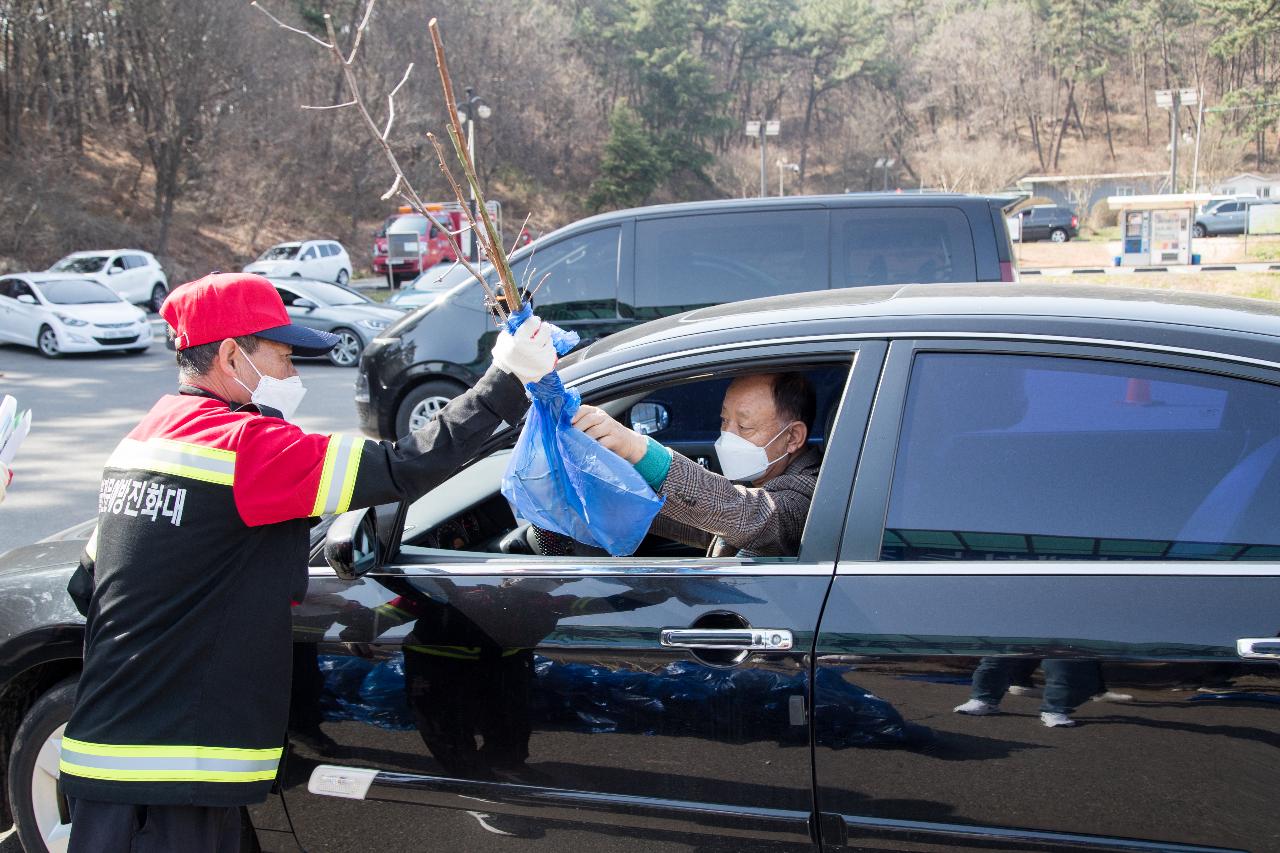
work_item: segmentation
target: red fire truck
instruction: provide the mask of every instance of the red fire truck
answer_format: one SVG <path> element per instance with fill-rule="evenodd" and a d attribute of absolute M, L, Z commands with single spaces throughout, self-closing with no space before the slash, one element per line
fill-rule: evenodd
<path fill-rule="evenodd" d="M 387 219 L 374 235 L 373 270 L 376 275 L 387 277 L 389 268 L 396 282 L 413 278 L 437 263 L 456 261 L 454 250 L 448 239 L 431 220 L 403 205 L 397 213 Z M 427 209 L 436 222 L 447 227 L 457 235 L 457 241 L 465 253 L 470 249 L 470 234 L 462 231 L 466 220 L 462 209 L 456 202 L 427 204 Z M 491 201 L 486 206 L 501 234 L 501 205 Z"/>

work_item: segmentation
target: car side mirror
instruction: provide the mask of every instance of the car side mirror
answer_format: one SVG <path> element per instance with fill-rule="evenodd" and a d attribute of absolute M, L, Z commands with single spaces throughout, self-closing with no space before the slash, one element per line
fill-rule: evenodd
<path fill-rule="evenodd" d="M 118 274 L 124 271 L 121 267 L 113 266 L 108 269 L 108 275 L 113 275 Z"/>
<path fill-rule="evenodd" d="M 17 297 L 17 301 L 26 304 L 30 304 L 34 305 L 38 303 L 35 297 L 30 294 L 22 294 Z"/>
<path fill-rule="evenodd" d="M 636 432 L 646 436 L 655 434 L 665 429 L 670 423 L 670 415 L 666 406 L 660 403 L 642 402 L 633 406 L 630 411 L 631 428 Z"/>
<path fill-rule="evenodd" d="M 299 308 L 307 310 L 309 312 L 314 310 L 318 307 L 316 303 L 308 299 L 302 298 L 303 299 L 298 299 L 293 302 L 291 307 Z"/>
<path fill-rule="evenodd" d="M 380 565 L 383 558 L 383 547 L 377 535 L 376 512 L 372 507 L 343 513 L 334 520 L 326 534 L 324 549 L 325 560 L 342 580 L 355 580 Z"/>

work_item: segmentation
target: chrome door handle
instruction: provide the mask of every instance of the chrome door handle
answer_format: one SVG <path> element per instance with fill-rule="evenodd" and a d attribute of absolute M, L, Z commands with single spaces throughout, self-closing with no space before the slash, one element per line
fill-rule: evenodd
<path fill-rule="evenodd" d="M 1236 645 L 1238 656 L 1242 658 L 1255 659 L 1280 660 L 1280 637 L 1270 637 L 1268 638 L 1243 638 L 1237 640 Z"/>
<path fill-rule="evenodd" d="M 668 647 L 735 650 L 746 651 L 766 651 L 789 650 L 793 645 L 793 636 L 790 630 L 759 628 L 707 629 L 694 628 L 688 629 L 663 628 L 660 633 L 660 644 Z"/>

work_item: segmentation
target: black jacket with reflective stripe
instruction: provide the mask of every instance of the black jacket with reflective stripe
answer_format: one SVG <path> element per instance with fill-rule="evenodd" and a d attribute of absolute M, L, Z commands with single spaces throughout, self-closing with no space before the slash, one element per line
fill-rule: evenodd
<path fill-rule="evenodd" d="M 349 436 L 316 436 L 253 409 L 233 410 L 224 402 L 196 393 L 164 398 L 117 449 L 104 471 L 97 528 L 68 589 L 86 618 L 85 664 L 61 756 L 61 785 L 72 797 L 138 804 L 242 805 L 261 801 L 271 788 L 285 741 L 291 666 L 291 604 L 305 594 L 311 515 L 415 498 L 446 479 L 473 456 L 501 421 L 517 423 L 528 404 L 522 385 L 495 367 L 473 389 L 452 402 L 431 425 L 393 444 Z"/>

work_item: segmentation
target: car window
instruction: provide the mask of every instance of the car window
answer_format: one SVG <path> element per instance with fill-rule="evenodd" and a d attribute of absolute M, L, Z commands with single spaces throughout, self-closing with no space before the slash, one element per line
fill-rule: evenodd
<path fill-rule="evenodd" d="M 304 298 L 308 298 L 322 305 L 333 306 L 370 304 L 372 300 L 358 293 L 349 290 L 341 286 L 324 282 L 308 282 L 298 288 Z"/>
<path fill-rule="evenodd" d="M 35 286 L 48 303 L 61 305 L 115 303 L 123 300 L 111 289 L 97 282 L 83 279 L 39 281 Z"/>
<path fill-rule="evenodd" d="M 1221 206 L 1217 211 L 1219 213 L 1231 213 L 1236 212 L 1240 209 L 1240 205 L 1237 203 L 1229 203 Z"/>
<path fill-rule="evenodd" d="M 25 295 L 36 297 L 35 293 L 30 285 L 22 280 L 15 279 L 11 281 L 10 296 L 15 299 Z"/>
<path fill-rule="evenodd" d="M 147 261 L 143 256 L 134 254 L 124 256 L 126 264 L 129 269 L 134 269 L 143 267 L 147 265 Z"/>
<path fill-rule="evenodd" d="M 620 228 L 615 226 L 573 236 L 539 249 L 534 253 L 512 264 L 513 276 L 530 288 L 538 288 L 533 300 L 539 316 L 549 321 L 568 321 L 598 319 L 617 319 L 617 276 Z M 485 278 L 493 283 L 497 278 L 491 273 Z"/>
<path fill-rule="evenodd" d="M 81 256 L 79 257 L 69 257 L 61 260 L 51 268 L 52 271 L 61 272 L 68 272 L 81 274 L 101 272 L 107 261 L 107 256 Z"/>
<path fill-rule="evenodd" d="M 123 270 L 127 268 L 125 260 L 125 256 L 117 256 L 110 262 L 110 269 Z"/>
<path fill-rule="evenodd" d="M 635 277 L 635 318 L 648 320 L 703 306 L 786 293 L 825 289 L 828 285 L 827 252 L 827 213 L 822 210 L 796 210 L 781 212 L 715 213 L 642 220 L 636 222 Z"/>
<path fill-rule="evenodd" d="M 341 245 L 334 243 L 329 244 L 331 251 L 331 256 L 337 256 L 342 254 L 343 250 Z"/>
<path fill-rule="evenodd" d="M 1276 559 L 1280 554 L 1280 405 L 1280 388 L 1257 382 L 1161 367 L 1042 356 L 934 353 L 918 355 L 912 370 L 882 549 L 883 559 Z"/>
<path fill-rule="evenodd" d="M 839 286 L 852 286 L 928 282 L 974 281 L 977 275 L 972 233 L 966 216 L 960 209 L 950 207 L 888 208 L 836 211 L 832 251 L 837 260 L 837 270 L 843 264 L 843 273 L 837 280 Z"/>
<path fill-rule="evenodd" d="M 297 300 L 304 298 L 302 295 L 289 289 L 277 286 L 276 290 L 285 306 L 288 307 L 293 306 Z"/>
<path fill-rule="evenodd" d="M 300 248 L 300 244 L 282 244 L 270 248 L 263 253 L 258 259 L 262 261 L 283 260 L 288 260 L 296 258 Z"/>
<path fill-rule="evenodd" d="M 498 489 L 512 454 L 508 446 L 484 458 L 407 507 L 401 559 L 411 563 L 420 558 L 430 560 L 442 551 L 521 554 L 534 558 L 529 549 L 503 547 L 502 539 L 516 529 L 518 522 Z M 664 445 L 715 471 L 719 468 L 713 446 L 720 433 L 720 406 L 731 377 L 719 376 L 672 383 L 651 391 L 595 401 L 622 422 L 649 435 Z M 820 454 L 833 411 L 842 396 L 851 365 L 846 361 L 835 364 L 787 369 L 803 372 L 814 389 L 817 406 L 811 446 Z M 697 558 L 705 555 L 707 545 L 681 541 L 679 530 L 657 521 L 636 556 Z M 796 554 L 758 558 L 767 561 L 795 560 Z M 648 418 L 650 429 L 637 422 Z M 579 556 L 594 553 L 579 550 Z"/>
<path fill-rule="evenodd" d="M 314 246 L 306 248 L 302 253 L 299 259 L 303 261 L 315 259 L 316 257 L 316 250 Z"/>
<path fill-rule="evenodd" d="M 4 297 L 15 298 L 14 286 L 15 281 L 11 279 L 0 280 L 0 297 Z"/>

